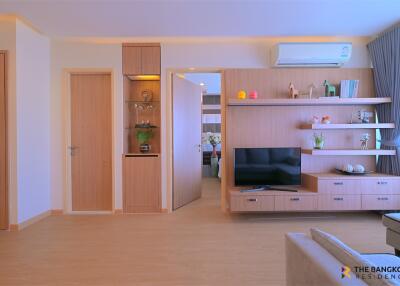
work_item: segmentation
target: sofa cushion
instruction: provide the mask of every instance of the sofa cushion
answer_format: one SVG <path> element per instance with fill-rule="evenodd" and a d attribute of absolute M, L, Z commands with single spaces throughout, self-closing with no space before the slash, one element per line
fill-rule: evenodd
<path fill-rule="evenodd" d="M 396 232 L 400 233 L 400 213 L 391 213 L 389 214 L 385 214 L 382 218 L 383 223 L 387 228 L 391 229 Z"/>
<path fill-rule="evenodd" d="M 345 244 L 332 235 L 322 231 L 318 229 L 312 228 L 311 233 L 312 239 L 318 243 L 345 266 L 351 267 L 353 273 L 363 274 L 362 272 L 354 270 L 357 267 L 366 267 L 370 268 L 375 265 L 369 260 L 368 260 L 362 255 Z M 396 285 L 389 279 L 376 279 L 367 275 L 368 273 L 365 273 L 366 275 L 362 275 L 364 281 L 369 285 L 377 286 L 390 285 Z"/>

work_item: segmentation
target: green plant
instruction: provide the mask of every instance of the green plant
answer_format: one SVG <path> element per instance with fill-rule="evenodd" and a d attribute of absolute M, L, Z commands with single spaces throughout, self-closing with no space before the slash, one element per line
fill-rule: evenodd
<path fill-rule="evenodd" d="M 325 139 L 322 133 L 320 134 L 314 133 L 313 138 L 314 136 L 314 148 L 317 149 L 322 149 L 324 145 L 324 141 Z"/>
<path fill-rule="evenodd" d="M 208 132 L 207 135 L 207 143 L 211 144 L 214 147 L 221 143 L 221 136 L 217 134 L 214 134 L 210 132 Z"/>
<path fill-rule="evenodd" d="M 141 146 L 143 144 L 148 144 L 149 140 L 153 137 L 153 133 L 151 129 L 147 130 L 137 130 L 136 133 L 136 138 Z"/>

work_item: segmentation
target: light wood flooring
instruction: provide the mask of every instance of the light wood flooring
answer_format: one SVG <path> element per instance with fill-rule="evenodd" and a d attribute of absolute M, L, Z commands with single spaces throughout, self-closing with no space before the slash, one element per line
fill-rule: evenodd
<path fill-rule="evenodd" d="M 392 252 L 391 248 L 385 244 L 385 229 L 382 225 L 380 215 L 373 213 L 319 214 L 272 214 L 232 215 L 222 213 L 218 204 L 219 181 L 205 178 L 203 186 L 203 197 L 187 206 L 179 209 L 172 214 L 130 215 L 52 216 L 19 232 L 0 232 L 0 285 L 175 285 L 243 285 L 247 286 L 276 285 L 285 285 L 284 232 L 308 232 L 309 227 L 318 227 L 335 235 L 349 245 L 361 252 Z"/>

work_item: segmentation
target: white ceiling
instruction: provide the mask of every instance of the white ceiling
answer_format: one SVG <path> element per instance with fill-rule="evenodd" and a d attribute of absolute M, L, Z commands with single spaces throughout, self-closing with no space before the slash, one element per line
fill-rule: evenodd
<path fill-rule="evenodd" d="M 83 0 L 0 0 L 0 14 L 15 14 L 23 18 L 45 34 L 56 37 L 194 37 L 202 36 L 229 37 L 289 36 L 369 36 L 374 35 L 389 27 L 400 20 L 400 0 L 394 0 L 212 0 Z"/>

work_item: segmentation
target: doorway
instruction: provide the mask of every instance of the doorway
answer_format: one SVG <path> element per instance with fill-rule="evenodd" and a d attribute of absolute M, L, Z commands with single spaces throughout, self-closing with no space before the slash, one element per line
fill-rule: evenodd
<path fill-rule="evenodd" d="M 221 174 L 220 170 L 221 148 L 221 74 L 217 72 L 202 73 L 186 72 L 172 74 L 172 98 L 173 168 L 172 195 L 172 209 L 175 210 L 198 199 L 203 195 L 219 199 Z"/>
<path fill-rule="evenodd" d="M 112 78 L 111 73 L 103 72 L 97 72 L 91 73 L 87 72 L 81 73 L 71 73 L 69 78 L 70 84 L 70 143 L 68 150 L 70 161 L 71 211 L 112 211 L 113 205 L 112 146 Z"/>
<path fill-rule="evenodd" d="M 8 206 L 7 173 L 7 157 L 7 124 L 7 114 L 6 107 L 7 109 L 6 94 L 6 52 L 0 50 L 0 230 L 4 230 L 8 229 L 9 224 L 8 211 Z"/>

